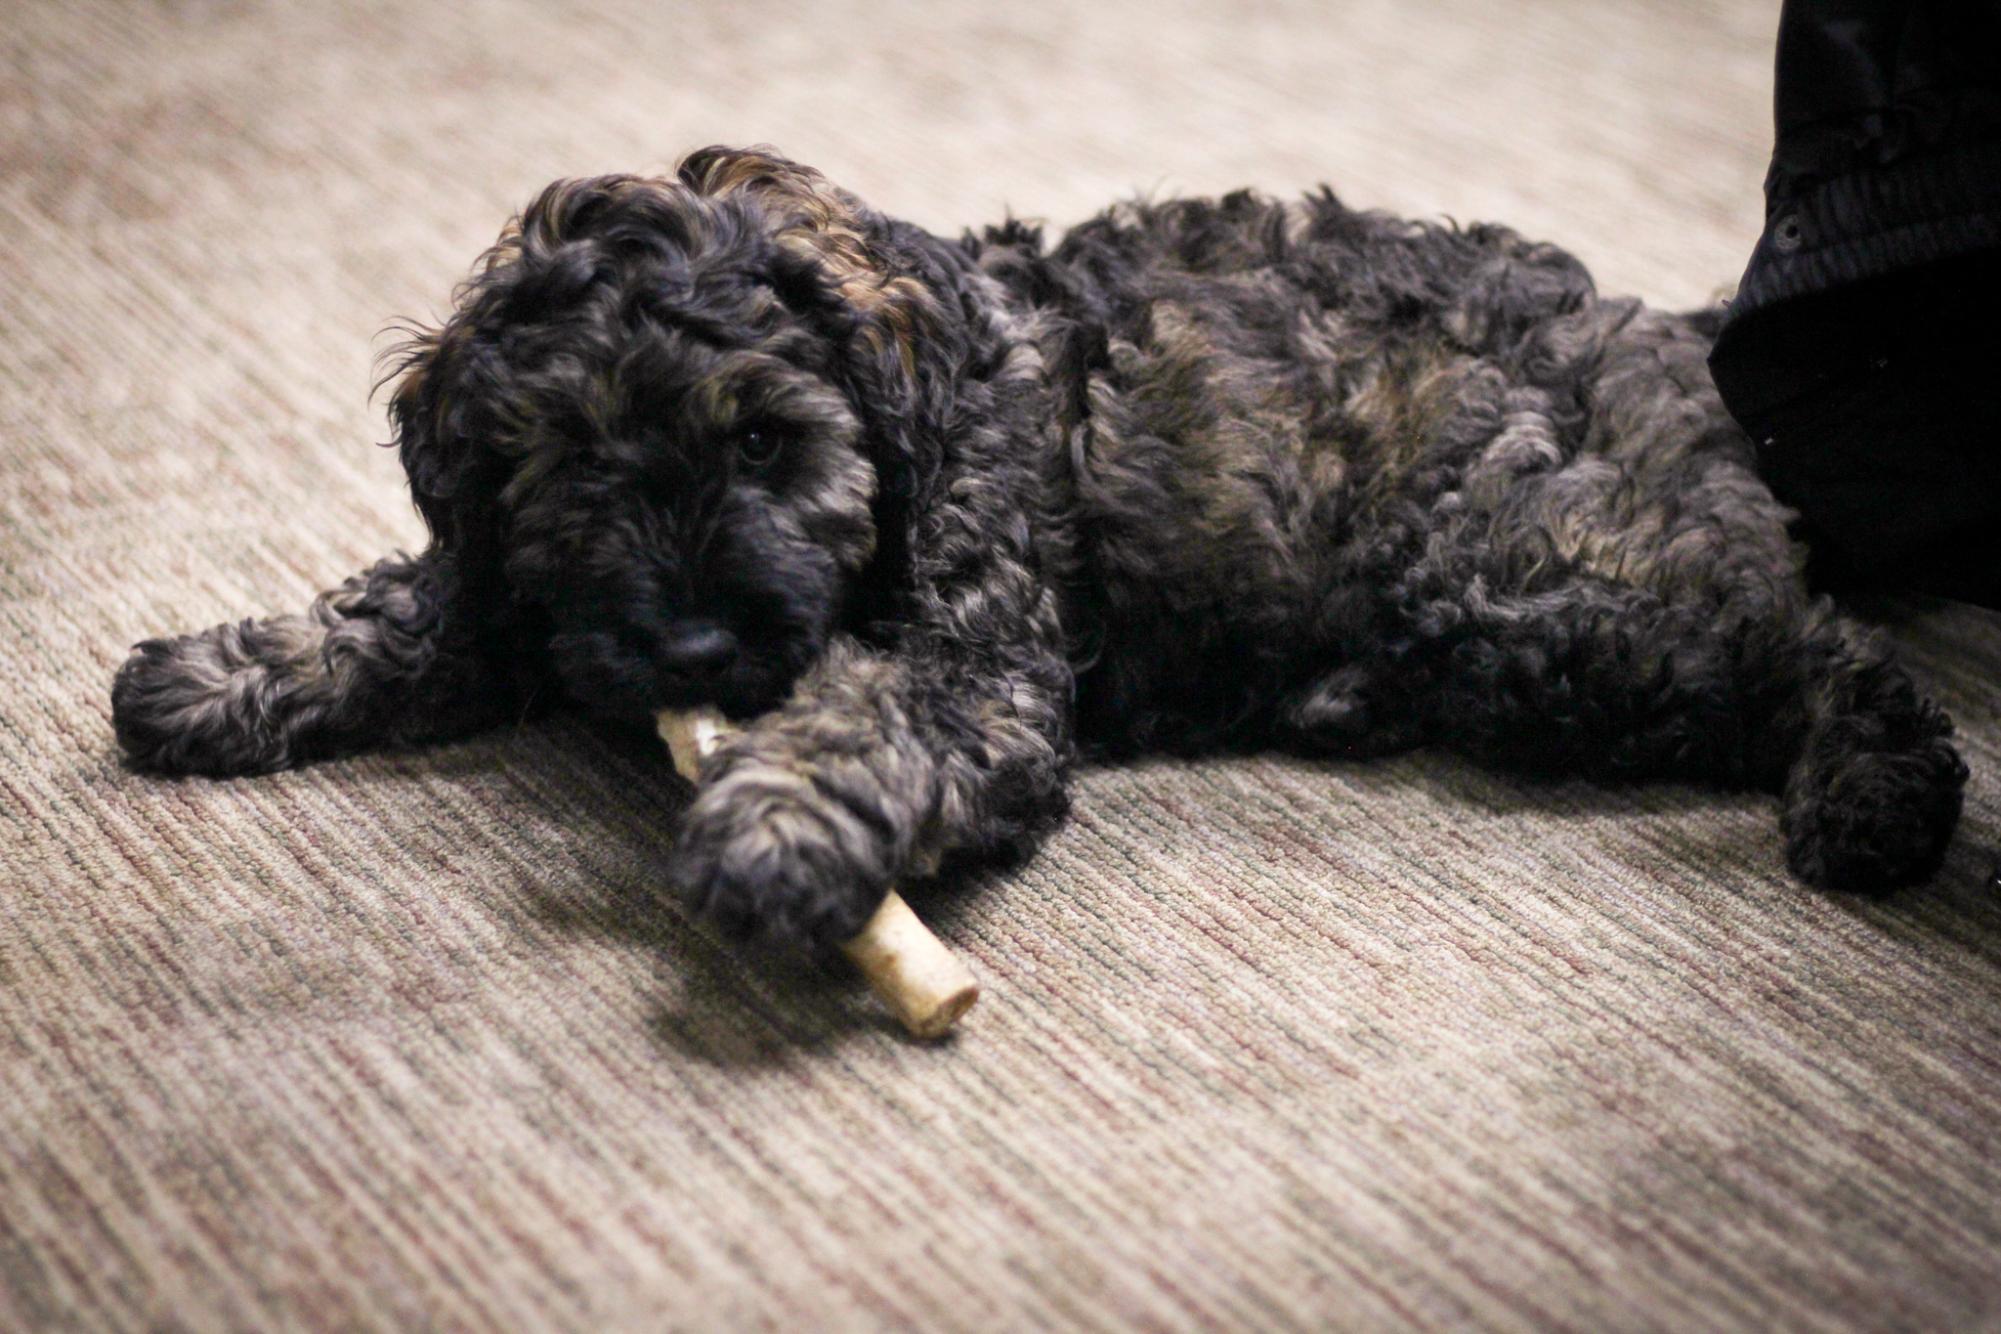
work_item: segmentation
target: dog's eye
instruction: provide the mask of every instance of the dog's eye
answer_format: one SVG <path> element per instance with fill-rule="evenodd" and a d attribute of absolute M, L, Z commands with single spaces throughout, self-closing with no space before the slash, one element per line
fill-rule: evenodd
<path fill-rule="evenodd" d="M 754 468 L 766 466 L 778 455 L 782 441 L 777 433 L 766 429 L 752 428 L 739 432 L 736 439 L 736 446 L 739 457 L 747 465 Z"/>

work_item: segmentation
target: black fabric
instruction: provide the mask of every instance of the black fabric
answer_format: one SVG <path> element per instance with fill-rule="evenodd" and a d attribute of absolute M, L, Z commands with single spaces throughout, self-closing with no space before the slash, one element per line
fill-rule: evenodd
<path fill-rule="evenodd" d="M 2001 291 L 2001 3 L 1892 3 L 1885 0 L 1788 0 L 1781 15 L 1775 94 L 1776 143 L 1766 183 L 1767 222 L 1724 321 L 1710 365 L 1726 404 L 1757 441 L 1773 489 L 1802 514 L 1819 573 L 1830 585 L 1908 588 L 2001 605 L 2001 343 L 1990 325 Z"/>
<path fill-rule="evenodd" d="M 1777 138 L 1768 188 L 1774 195 L 1796 197 L 1814 182 L 1918 156 L 1947 144 L 1988 139 L 2001 111 L 1994 64 L 2001 33 L 2001 5 L 1971 0 L 1787 0 L 1778 35 L 1774 110 Z"/>

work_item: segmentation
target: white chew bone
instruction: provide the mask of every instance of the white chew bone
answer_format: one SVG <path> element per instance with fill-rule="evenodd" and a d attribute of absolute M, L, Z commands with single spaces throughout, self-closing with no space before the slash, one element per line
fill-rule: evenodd
<path fill-rule="evenodd" d="M 979 984 L 968 969 L 928 930 L 893 887 L 859 933 L 840 947 L 912 1036 L 929 1039 L 944 1035 L 979 997 Z M 729 724 L 713 711 L 661 711 L 656 718 L 658 732 L 669 748 L 678 771 L 692 782 L 698 778 L 702 762 L 731 734 Z"/>

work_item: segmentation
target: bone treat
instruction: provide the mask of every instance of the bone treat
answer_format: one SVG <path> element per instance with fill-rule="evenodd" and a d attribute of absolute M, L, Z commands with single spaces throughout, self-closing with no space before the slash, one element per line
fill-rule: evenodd
<path fill-rule="evenodd" d="M 971 1007 L 979 997 L 979 983 L 965 966 L 921 921 L 893 887 L 859 933 L 840 947 L 912 1036 L 927 1039 L 943 1036 Z M 729 723 L 707 709 L 685 712 L 662 710 L 656 718 L 658 732 L 669 748 L 678 771 L 692 782 L 697 779 L 702 762 L 730 735 Z"/>

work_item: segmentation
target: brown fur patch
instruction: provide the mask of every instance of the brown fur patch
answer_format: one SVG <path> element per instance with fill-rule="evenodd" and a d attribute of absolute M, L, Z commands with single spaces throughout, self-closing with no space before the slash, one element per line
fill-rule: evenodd
<path fill-rule="evenodd" d="M 891 338 L 907 368 L 914 368 L 913 340 L 922 332 L 929 308 L 929 295 L 915 278 L 895 274 L 867 238 L 863 203 L 815 171 L 760 147 L 740 150 L 702 150 L 683 160 L 677 173 L 696 193 L 714 198 L 746 192 L 765 207 L 788 215 L 774 235 L 780 244 L 815 257 L 849 303 L 878 322 L 866 336 Z"/>

